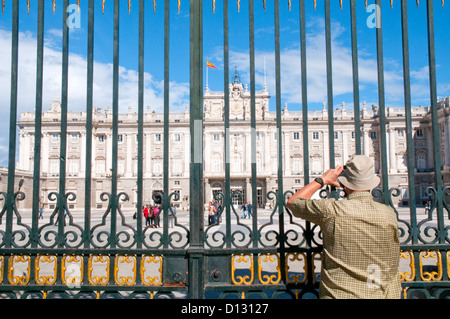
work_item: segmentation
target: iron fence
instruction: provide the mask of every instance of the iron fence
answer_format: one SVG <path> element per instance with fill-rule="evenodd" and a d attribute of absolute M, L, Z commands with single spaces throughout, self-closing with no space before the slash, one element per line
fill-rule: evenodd
<path fill-rule="evenodd" d="M 12 298 L 198 298 L 317 298 L 322 247 L 320 229 L 315 225 L 294 220 L 286 205 L 286 199 L 293 192 L 283 187 L 283 139 L 277 139 L 278 191 L 267 194 L 276 204 L 263 225 L 257 221 L 261 213 L 255 205 L 251 224 L 242 223 L 232 204 L 233 193 L 230 184 L 230 162 L 225 160 L 224 192 L 215 196 L 224 206 L 222 227 L 204 225 L 203 107 L 203 0 L 190 0 L 190 149 L 189 222 L 183 224 L 175 217 L 173 229 L 169 229 L 169 219 L 172 215 L 171 198 L 177 194 L 169 192 L 169 138 L 164 138 L 162 213 L 162 229 L 144 227 L 141 213 L 137 214 L 136 225 L 127 223 L 120 205 L 130 194 L 118 191 L 118 165 L 119 19 L 120 9 L 118 0 L 113 1 L 114 26 L 112 120 L 112 158 L 111 189 L 101 194 L 101 199 L 108 205 L 100 220 L 91 215 L 93 84 L 94 62 L 94 12 L 99 1 L 88 0 L 87 86 L 86 113 L 85 201 L 82 224 L 75 221 L 67 203 L 77 195 L 67 190 L 66 170 L 69 40 L 68 11 L 63 9 L 62 78 L 61 99 L 59 181 L 58 191 L 48 195 L 56 204 L 47 222 L 39 223 L 41 138 L 34 139 L 33 189 L 30 194 L 15 190 L 17 186 L 15 157 L 18 101 L 19 12 L 20 1 L 10 1 L 12 16 L 12 44 L 9 135 L 9 155 L 7 189 L 1 193 L 3 206 L 0 212 L 0 295 Z M 399 230 L 402 241 L 400 259 L 407 264 L 402 272 L 403 298 L 446 298 L 450 292 L 450 269 L 449 230 L 445 223 L 450 208 L 444 197 L 449 194 L 449 187 L 444 187 L 440 169 L 434 169 L 434 186 L 428 188 L 432 204 L 427 218 L 418 222 L 416 201 L 409 201 L 410 221 L 399 219 Z M 400 192 L 388 184 L 385 98 L 384 94 L 383 37 L 381 27 L 376 29 L 382 186 L 373 192 L 383 203 L 394 206 L 391 199 Z M 401 9 L 405 119 L 408 159 L 408 181 L 410 198 L 415 198 L 414 160 L 407 10 L 407 1 L 400 1 Z M 137 207 L 143 206 L 144 112 L 144 58 L 145 6 L 149 1 L 139 0 L 139 42 Z M 441 168 L 436 81 L 433 5 L 435 1 L 427 0 L 425 4 L 427 15 L 431 111 L 432 116 L 434 168 Z M 328 122 L 330 166 L 335 167 L 333 91 L 330 0 L 324 0 L 325 16 Z M 42 134 L 42 113 L 44 29 L 44 0 L 38 0 L 35 124 L 35 137 Z M 305 14 L 305 0 L 299 0 L 302 113 L 302 131 L 308 132 L 308 101 Z M 280 28 L 280 3 L 274 0 L 276 125 L 278 136 L 282 135 Z M 164 137 L 169 135 L 169 83 L 170 0 L 164 0 Z M 223 0 L 224 118 L 224 131 L 230 128 L 229 71 L 229 41 L 228 0 Z M 250 127 L 256 130 L 255 91 L 255 51 L 254 0 L 249 0 L 249 46 L 251 113 Z M 347 4 L 350 10 L 354 105 L 360 105 L 356 13 L 355 0 L 350 0 Z M 32 196 L 32 224 L 24 223 L 17 204 L 26 196 Z M 355 153 L 361 154 L 360 110 L 354 107 Z M 251 202 L 257 203 L 257 163 L 251 160 Z M 309 135 L 303 133 L 303 151 L 305 160 L 309 158 Z M 304 184 L 310 181 L 310 163 L 304 160 Z M 251 158 L 256 159 L 256 135 L 252 134 Z M 225 138 L 224 159 L 229 158 L 229 136 Z M 339 191 L 333 188 L 325 192 L 326 196 L 339 197 Z M 63 0 L 62 8 L 69 7 L 69 0 Z M 381 0 L 374 2 L 381 9 Z"/>

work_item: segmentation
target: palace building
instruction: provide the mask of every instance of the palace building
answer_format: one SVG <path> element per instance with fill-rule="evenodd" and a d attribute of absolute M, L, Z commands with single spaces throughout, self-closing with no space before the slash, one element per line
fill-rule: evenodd
<path fill-rule="evenodd" d="M 309 161 L 310 177 L 320 176 L 330 165 L 329 151 L 328 114 L 327 109 L 308 112 L 309 132 L 302 131 L 302 111 L 289 111 L 286 104 L 282 111 L 282 136 L 277 136 L 275 112 L 269 111 L 269 93 L 265 87 L 260 91 L 256 91 L 256 133 L 257 203 L 260 207 L 273 207 L 273 200 L 267 198 L 268 192 L 277 190 L 278 154 L 277 139 L 282 138 L 283 189 L 295 191 L 304 185 L 304 160 Z M 169 139 L 169 190 L 180 195 L 172 198 L 175 205 L 187 209 L 189 203 L 190 129 L 188 105 L 184 113 L 169 113 L 169 137 L 163 134 L 164 122 L 162 113 L 157 113 L 148 106 L 144 116 L 143 203 L 152 203 L 152 193 L 163 190 L 164 137 Z M 231 190 L 242 195 L 233 197 L 234 204 L 251 201 L 251 163 L 250 90 L 236 78 L 229 84 L 230 128 L 228 133 L 230 161 L 230 182 Z M 224 128 L 224 92 L 211 92 L 207 86 L 204 95 L 204 184 L 205 203 L 209 202 L 216 192 L 224 192 L 225 167 L 224 142 L 226 135 Z M 112 145 L 112 109 L 96 108 L 93 112 L 92 169 L 91 207 L 104 210 L 108 204 L 100 199 L 100 193 L 111 191 Z M 41 202 L 51 209 L 56 203 L 49 200 L 49 193 L 58 191 L 59 180 L 61 107 L 59 100 L 55 98 L 49 110 L 43 112 L 42 120 L 41 169 Z M 117 164 L 118 170 L 118 192 L 126 192 L 129 196 L 129 201 L 121 203 L 123 207 L 132 209 L 137 203 L 137 173 L 138 157 L 137 122 L 138 116 L 130 107 L 128 113 L 119 115 Z M 82 209 L 84 205 L 84 187 L 86 148 L 86 112 L 68 112 L 66 171 L 66 192 L 76 193 L 76 198 L 68 202 L 70 209 Z M 386 107 L 387 140 L 389 187 L 398 187 L 401 191 L 400 196 L 393 198 L 394 202 L 401 205 L 409 203 L 407 172 L 407 149 L 404 108 Z M 434 170 L 430 106 L 412 107 L 412 119 L 416 173 L 416 202 L 421 204 L 429 199 L 424 189 L 433 184 Z M 15 178 L 25 178 L 24 189 L 28 196 L 20 205 L 27 208 L 31 207 L 32 176 L 34 157 L 35 112 L 20 113 L 19 128 L 19 154 Z M 334 129 L 335 165 L 344 164 L 355 152 L 355 136 L 354 113 L 343 104 L 334 110 Z M 361 111 L 361 152 L 373 158 L 376 172 L 380 172 L 381 161 L 379 111 L 376 105 L 368 106 L 364 102 Z M 449 97 L 438 102 L 439 128 L 441 135 L 441 160 L 444 185 L 450 185 L 450 150 Z M 309 158 L 303 157 L 303 134 L 309 134 Z M 0 172 L 4 177 L 6 169 Z"/>

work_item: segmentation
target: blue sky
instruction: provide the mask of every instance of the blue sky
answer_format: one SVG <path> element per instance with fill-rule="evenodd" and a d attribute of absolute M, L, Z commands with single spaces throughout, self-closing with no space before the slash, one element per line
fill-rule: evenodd
<path fill-rule="evenodd" d="M 281 78 L 281 101 L 288 104 L 288 110 L 301 110 L 300 33 L 298 1 L 293 0 L 290 12 L 287 0 L 280 2 Z M 176 0 L 171 0 L 170 71 L 171 92 L 170 97 L 170 112 L 183 111 L 189 102 L 189 1 L 182 0 L 179 15 Z M 349 109 L 353 108 L 353 94 L 351 62 L 349 1 L 344 0 L 342 12 L 338 0 L 331 2 L 333 66 L 333 100 L 336 107 L 344 101 Z M 163 45 L 164 1 L 156 0 L 156 14 L 154 14 L 152 1 L 146 1 L 145 52 L 145 106 L 150 105 L 152 110 L 161 111 L 163 104 Z M 123 0 L 120 4 L 122 8 L 120 19 L 120 81 L 119 104 L 120 112 L 127 112 L 129 106 L 137 112 L 138 28 L 138 0 L 131 0 L 132 6 L 129 15 L 127 1 Z M 311 110 L 322 109 L 322 104 L 327 101 L 326 90 L 324 11 L 323 1 L 319 0 L 315 12 L 312 0 L 306 0 L 307 55 L 308 71 L 308 103 Z M 104 109 L 112 103 L 113 0 L 106 1 L 105 14 L 101 13 L 101 0 L 95 3 L 94 105 Z M 403 106 L 402 56 L 400 20 L 400 1 L 394 1 L 394 8 L 390 9 L 390 1 L 384 0 L 382 9 L 386 102 L 386 106 Z M 412 97 L 413 106 L 430 105 L 426 16 L 426 1 L 422 0 L 418 9 L 414 0 L 408 0 Z M 35 97 L 37 1 L 32 0 L 28 16 L 25 0 L 20 2 L 19 112 L 33 110 Z M 255 0 L 256 90 L 262 89 L 264 79 L 264 60 L 266 65 L 267 85 L 271 95 L 270 110 L 275 110 L 274 17 L 273 1 L 268 0 L 265 13 L 261 0 Z M 61 94 L 62 1 L 58 0 L 53 14 L 50 1 L 46 1 L 45 27 L 44 110 L 48 110 L 53 99 Z M 80 111 L 86 109 L 87 0 L 81 0 L 80 27 L 70 30 L 69 95 L 69 111 Z M 367 20 L 373 12 L 365 12 L 364 1 L 360 0 L 357 5 L 360 89 L 361 105 L 364 100 L 369 105 L 378 103 L 375 29 L 368 27 Z M 209 69 L 209 89 L 215 91 L 223 91 L 223 9 L 221 0 L 216 0 L 216 11 L 212 13 L 212 1 L 204 0 L 204 59 L 214 63 L 217 69 Z M 249 60 L 248 1 L 241 0 L 238 14 L 236 0 L 229 3 L 230 77 L 236 67 L 240 73 L 242 82 L 249 84 Z M 449 51 L 450 10 L 448 4 L 442 9 L 440 0 L 435 0 L 434 5 L 438 97 L 450 96 L 450 80 L 447 75 L 450 66 Z M 9 108 L 12 0 L 6 0 L 5 13 L 0 15 L 0 115 L 7 120 Z M 6 121 L 0 135 L 0 165 L 4 166 L 7 155 Z"/>

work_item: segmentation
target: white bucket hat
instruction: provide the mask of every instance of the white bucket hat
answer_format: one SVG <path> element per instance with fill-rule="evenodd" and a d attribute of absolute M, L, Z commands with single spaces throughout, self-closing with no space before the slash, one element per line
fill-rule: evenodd
<path fill-rule="evenodd" d="M 380 184 L 380 177 L 374 173 L 374 165 L 372 160 L 368 157 L 364 155 L 356 155 L 345 164 L 343 173 L 338 177 L 338 181 L 343 185 L 350 189 L 360 191 L 371 190 Z"/>

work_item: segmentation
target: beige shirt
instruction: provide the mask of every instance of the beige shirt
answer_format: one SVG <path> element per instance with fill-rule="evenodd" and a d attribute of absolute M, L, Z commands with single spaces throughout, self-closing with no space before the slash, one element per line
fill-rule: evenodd
<path fill-rule="evenodd" d="M 392 208 L 374 201 L 372 195 L 368 192 L 351 193 L 345 200 L 325 199 L 314 200 L 302 198 L 294 199 L 291 204 L 292 213 L 297 216 L 320 226 L 323 234 L 323 252 L 320 291 L 320 298 L 359 298 L 378 299 L 382 298 L 397 299 L 401 297 L 401 289 L 399 269 L 400 249 L 396 214 Z"/>

